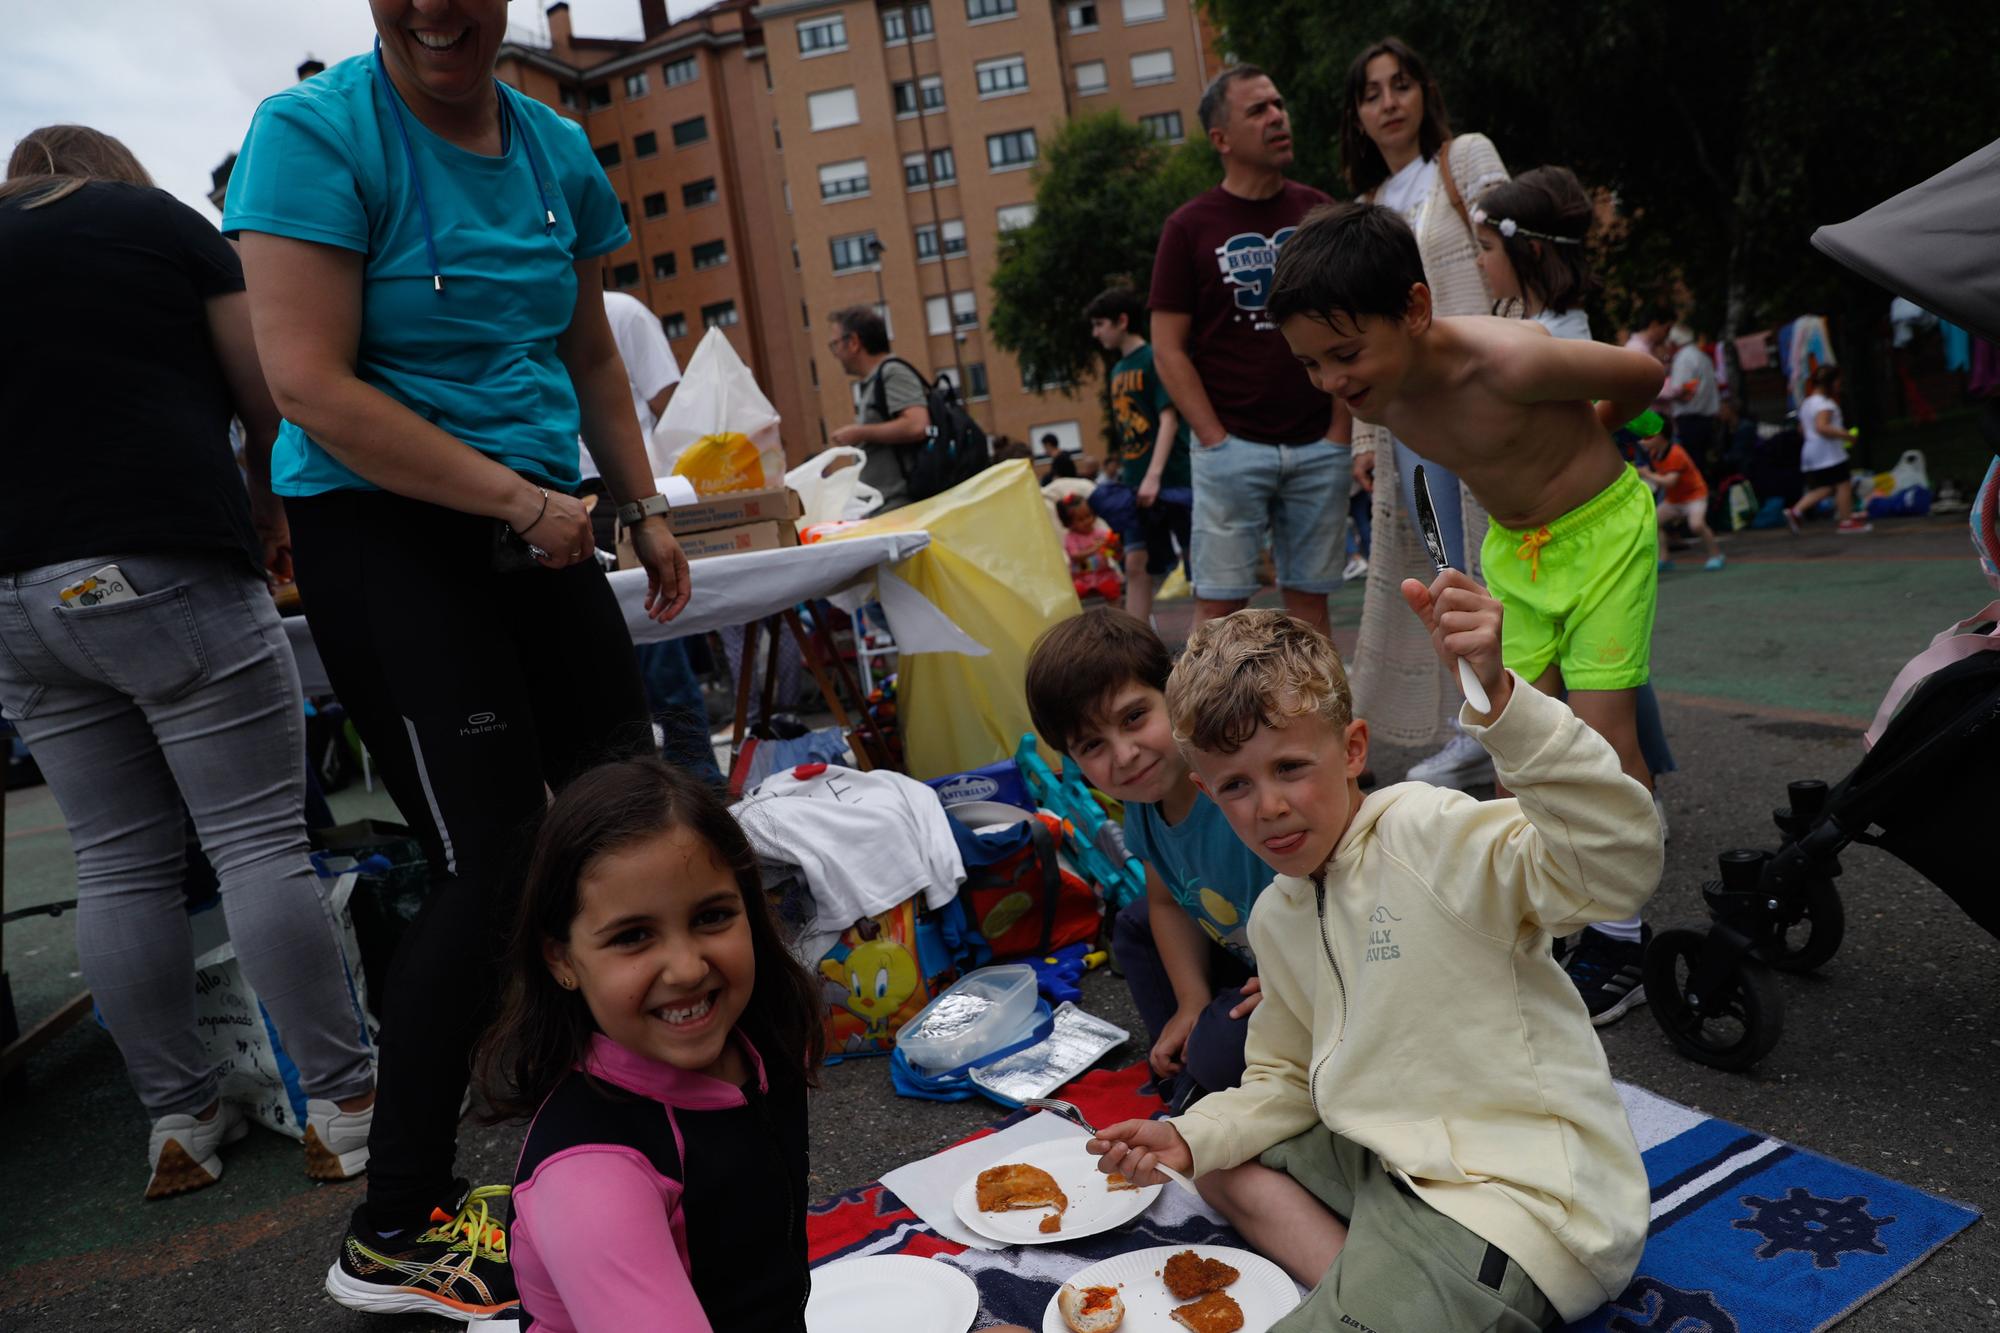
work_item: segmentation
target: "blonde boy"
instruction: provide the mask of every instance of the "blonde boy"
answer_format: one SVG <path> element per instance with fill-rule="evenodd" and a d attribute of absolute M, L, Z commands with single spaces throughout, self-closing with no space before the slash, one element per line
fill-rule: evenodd
<path fill-rule="evenodd" d="M 1462 572 L 1446 571 L 1430 586 L 1402 585 L 1442 656 L 1469 660 L 1492 700 L 1492 714 L 1461 713 L 1462 725 L 1487 748 L 1513 798 L 1480 803 L 1458 792 L 1408 782 L 1362 797 L 1357 780 L 1367 760 L 1367 723 L 1352 718 L 1347 680 L 1332 645 L 1301 623 L 1272 611 L 1246 611 L 1199 626 L 1168 683 L 1168 713 L 1201 788 L 1216 800 L 1236 834 L 1279 872 L 1249 921 L 1266 999 L 1250 1019 L 1244 1080 L 1171 1120 L 1121 1122 L 1090 1143 L 1104 1168 L 1150 1183 L 1160 1162 L 1198 1175 L 1203 1192 L 1258 1248 L 1315 1291 L 1276 1330 L 1535 1330 L 1582 1317 L 1626 1286 L 1642 1250 L 1650 1207 L 1644 1168 L 1583 1003 L 1551 953 L 1551 936 L 1635 911 L 1656 885 L 1662 864 L 1657 822 L 1646 789 L 1622 772 L 1613 748 L 1560 703 L 1501 666 L 1501 605 Z"/>

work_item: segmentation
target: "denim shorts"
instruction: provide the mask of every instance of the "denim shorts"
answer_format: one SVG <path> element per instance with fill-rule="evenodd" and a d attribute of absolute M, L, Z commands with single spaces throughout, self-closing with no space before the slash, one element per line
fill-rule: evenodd
<path fill-rule="evenodd" d="M 1193 580 L 1198 598 L 1240 601 L 1258 591 L 1257 563 L 1267 538 L 1272 549 L 1280 587 L 1307 594 L 1329 594 L 1340 588 L 1345 560 L 1345 529 L 1352 478 L 1350 448 L 1323 440 L 1294 445 L 1253 442 L 1231 435 L 1212 448 L 1198 445 L 1192 449 L 1195 502 L 1193 518 Z"/>
<path fill-rule="evenodd" d="M 1118 481 L 1101 482 L 1089 495 L 1090 509 L 1116 532 L 1126 554 L 1143 551 L 1146 555 L 1146 572 L 1157 579 L 1171 571 L 1191 545 L 1190 513 L 1193 493 L 1188 488 L 1163 488 L 1151 506 L 1139 506 L 1136 490 Z"/>

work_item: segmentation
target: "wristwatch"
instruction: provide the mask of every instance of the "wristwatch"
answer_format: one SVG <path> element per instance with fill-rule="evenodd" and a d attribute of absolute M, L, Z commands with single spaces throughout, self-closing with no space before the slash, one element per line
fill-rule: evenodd
<path fill-rule="evenodd" d="M 666 515 L 671 507 L 669 498 L 658 492 L 641 500 L 621 505 L 616 513 L 621 524 L 627 527 L 634 527 L 648 517 Z"/>

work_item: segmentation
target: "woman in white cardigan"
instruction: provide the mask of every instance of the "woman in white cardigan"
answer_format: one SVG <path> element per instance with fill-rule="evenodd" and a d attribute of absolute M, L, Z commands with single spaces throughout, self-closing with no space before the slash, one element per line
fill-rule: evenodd
<path fill-rule="evenodd" d="M 1417 52 L 1392 36 L 1372 44 L 1356 58 L 1348 73 L 1342 132 L 1343 161 L 1349 186 L 1362 198 L 1395 209 L 1408 218 L 1417 237 L 1434 310 L 1439 315 L 1486 315 L 1493 303 L 1481 275 L 1469 208 L 1488 187 L 1508 177 L 1501 158 L 1488 138 L 1476 133 L 1452 137 L 1443 98 Z M 1461 788 L 1492 782 L 1491 762 L 1478 744 L 1452 728 L 1459 700 L 1455 677 L 1443 671 L 1420 622 L 1408 615 L 1398 588 L 1406 576 L 1429 580 L 1433 571 L 1410 505 L 1416 457 L 1381 427 L 1356 422 L 1353 446 L 1356 477 L 1373 492 L 1371 547 L 1355 681 L 1356 708 L 1377 739 L 1404 746 L 1446 745 L 1411 770 L 1410 778 Z M 1451 562 L 1478 577 L 1478 554 L 1488 520 L 1479 503 L 1444 469 L 1426 463 L 1425 474 Z"/>

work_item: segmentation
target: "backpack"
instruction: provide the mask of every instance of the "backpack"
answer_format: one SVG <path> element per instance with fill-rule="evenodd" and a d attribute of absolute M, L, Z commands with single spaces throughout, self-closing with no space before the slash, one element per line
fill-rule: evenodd
<path fill-rule="evenodd" d="M 883 371 L 890 363 L 906 366 L 926 387 L 926 405 L 931 420 L 925 441 L 916 448 L 899 448 L 895 451 L 912 501 L 926 499 L 962 483 L 990 463 L 990 449 L 984 429 L 971 417 L 952 382 L 941 374 L 933 383 L 906 360 L 890 356 L 877 369 L 873 393 L 873 409 L 878 420 L 889 420 Z"/>
<path fill-rule="evenodd" d="M 1089 884 L 1062 863 L 1059 853 L 1061 828 L 1055 816 L 1038 814 L 1000 833 L 974 834 L 955 818 L 952 824 L 968 872 L 956 901 L 964 913 L 966 937 L 978 963 L 1044 955 L 1064 945 L 1096 939 L 1103 910 Z"/>

